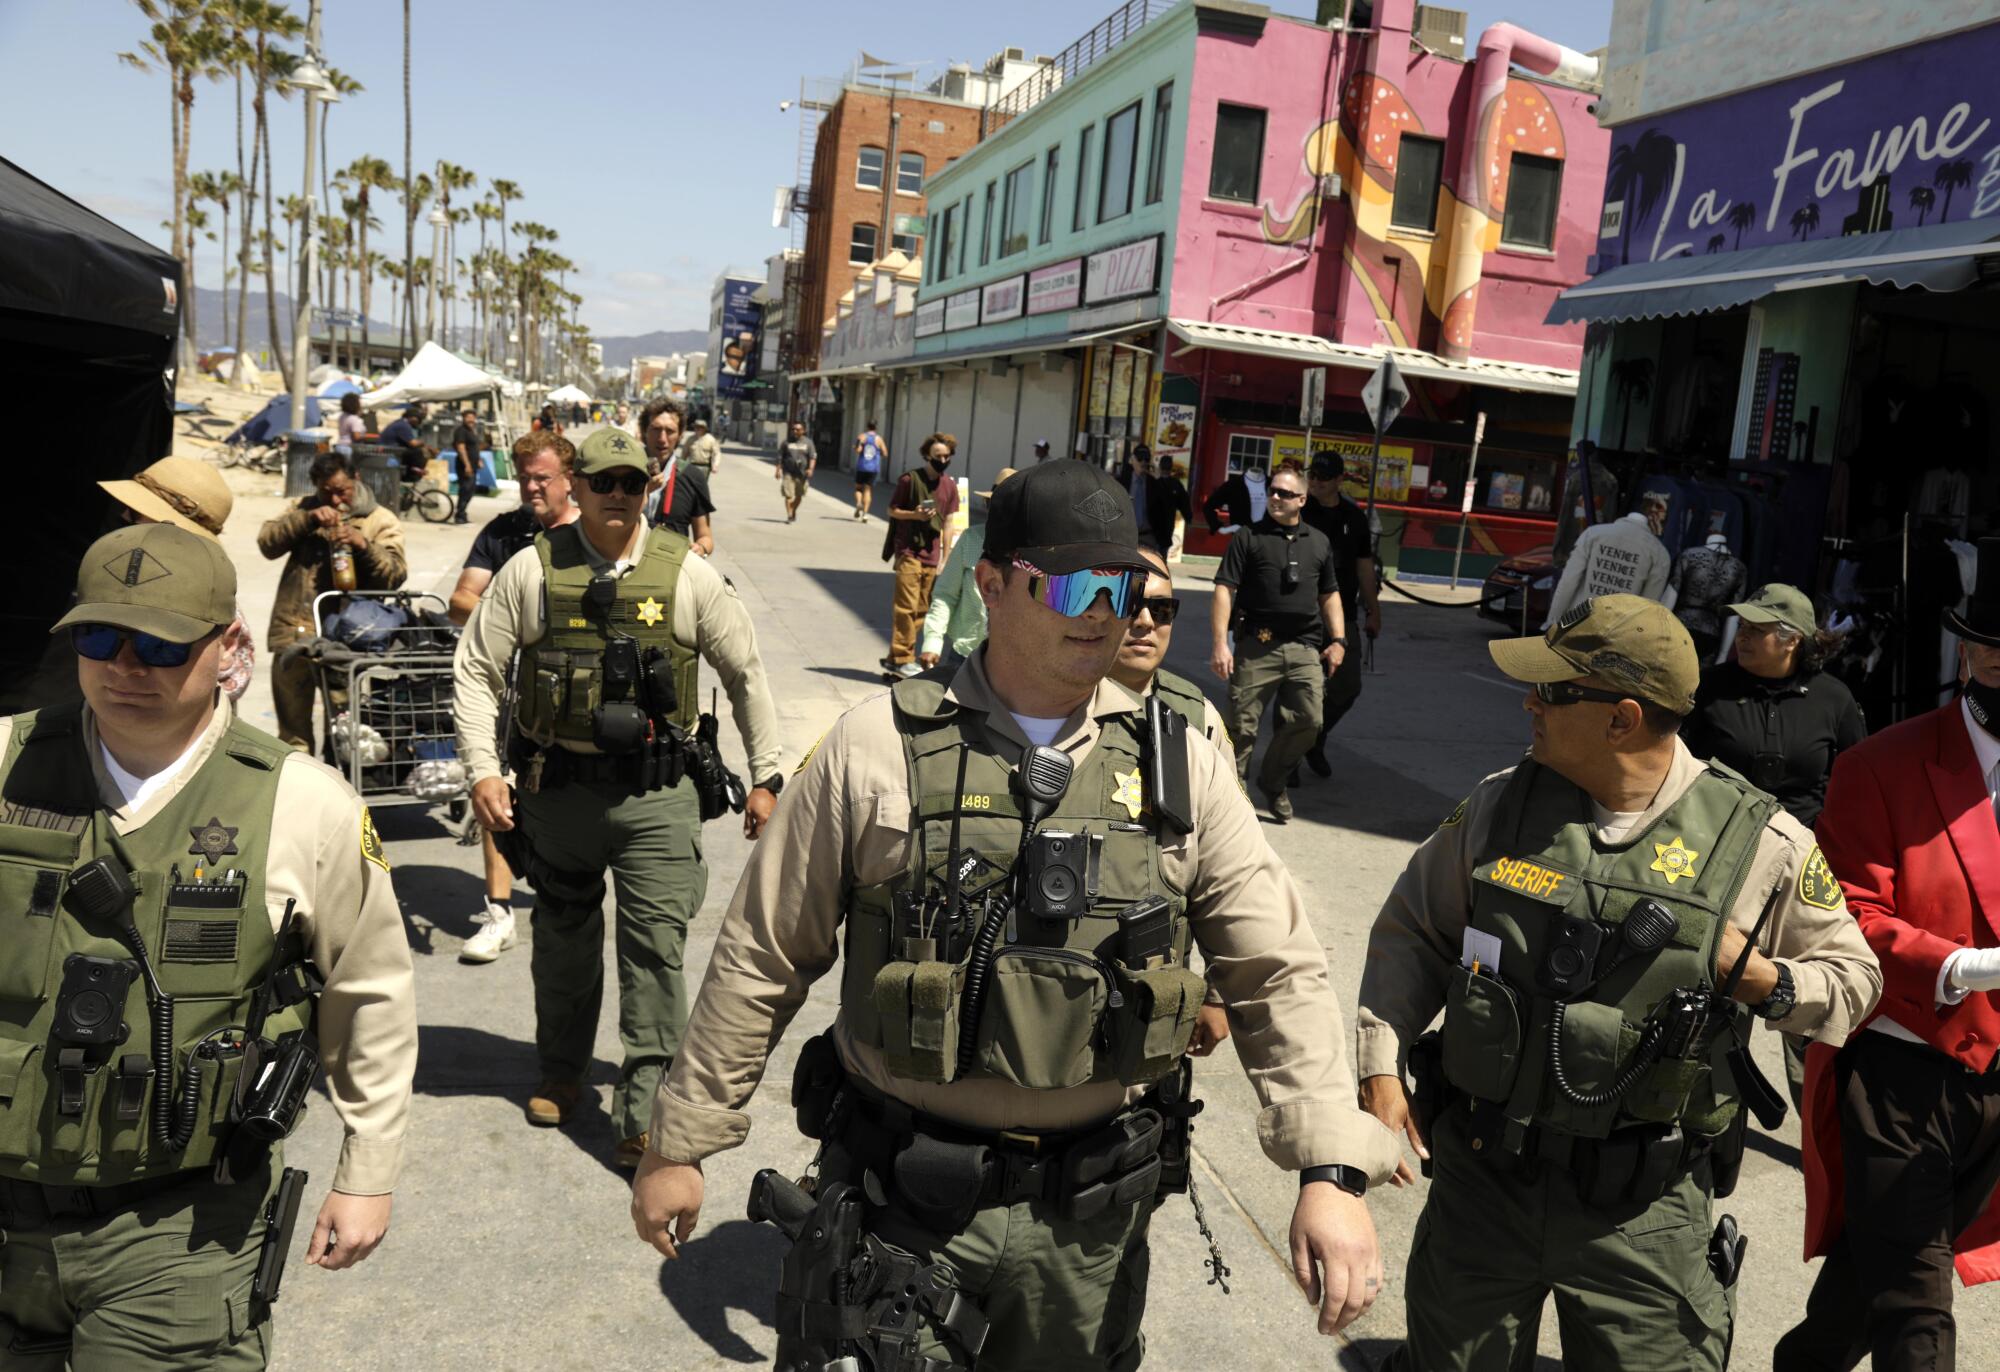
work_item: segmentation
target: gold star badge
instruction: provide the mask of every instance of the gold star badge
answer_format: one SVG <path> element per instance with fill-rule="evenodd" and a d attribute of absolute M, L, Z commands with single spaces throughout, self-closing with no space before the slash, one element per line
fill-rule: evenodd
<path fill-rule="evenodd" d="M 1656 858 L 1650 866 L 1651 870 L 1662 873 L 1670 887 L 1682 878 L 1694 879 L 1697 875 L 1694 864 L 1701 853 L 1685 847 L 1682 838 L 1678 836 L 1669 844 L 1655 844 Z"/>
<path fill-rule="evenodd" d="M 1269 643 L 1274 637 L 1272 629 L 1267 628 L 1259 628 L 1256 632 L 1256 638 L 1259 643 Z"/>
<path fill-rule="evenodd" d="M 1135 768 L 1131 773 L 1113 773 L 1117 784 L 1112 799 L 1113 803 L 1123 805 L 1131 819 L 1136 820 L 1141 816 L 1144 800 L 1141 773 Z"/>
<path fill-rule="evenodd" d="M 636 609 L 636 616 L 640 622 L 650 627 L 658 625 L 663 618 L 664 608 L 658 600 L 649 596 L 640 602 Z"/>

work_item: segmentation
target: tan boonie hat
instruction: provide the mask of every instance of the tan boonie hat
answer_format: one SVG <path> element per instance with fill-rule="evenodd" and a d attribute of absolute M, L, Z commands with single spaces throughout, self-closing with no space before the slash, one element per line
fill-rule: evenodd
<path fill-rule="evenodd" d="M 623 468 L 629 468 L 650 476 L 650 462 L 642 445 L 624 431 L 612 428 L 596 430 L 579 446 L 573 466 L 575 475 L 587 476 Z"/>
<path fill-rule="evenodd" d="M 78 573 L 77 603 L 54 627 L 52 632 L 77 624 L 106 624 L 180 643 L 192 643 L 236 617 L 236 570 L 216 539 L 192 533 L 174 524 L 157 523 L 124 527 L 100 538 L 87 549 Z"/>
<path fill-rule="evenodd" d="M 1617 594 L 1589 598 L 1573 607 L 1541 636 L 1491 642 L 1488 647 L 1495 664 L 1511 678 L 1530 683 L 1568 681 L 1591 675 L 1641 699 L 1683 716 L 1692 710 L 1700 675 L 1698 656 L 1687 630 L 1669 610 L 1652 600 L 1637 595 Z"/>
<path fill-rule="evenodd" d="M 1017 469 L 1012 467 L 1003 467 L 996 475 L 993 485 L 997 487 L 1016 474 Z M 992 489 L 974 492 L 977 497 L 983 499 L 990 499 L 993 493 Z"/>
<path fill-rule="evenodd" d="M 1749 623 L 1780 623 L 1810 638 L 1816 631 L 1816 616 L 1810 599 L 1798 588 L 1782 583 L 1771 583 L 1764 586 L 1749 601 L 1727 605 L 1727 609 Z"/>
<path fill-rule="evenodd" d="M 100 487 L 125 506 L 153 521 L 167 523 L 211 538 L 219 536 L 233 507 L 233 494 L 215 466 L 198 459 L 171 456 L 157 461 L 128 480 L 99 482 Z"/>

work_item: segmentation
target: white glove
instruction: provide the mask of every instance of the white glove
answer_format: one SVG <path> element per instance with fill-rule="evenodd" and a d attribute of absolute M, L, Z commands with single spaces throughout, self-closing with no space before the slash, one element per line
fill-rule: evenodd
<path fill-rule="evenodd" d="M 1986 992 L 2000 990 L 2000 948 L 1960 949 L 1950 955 L 1945 966 L 1946 979 L 1954 988 L 1963 992 Z"/>

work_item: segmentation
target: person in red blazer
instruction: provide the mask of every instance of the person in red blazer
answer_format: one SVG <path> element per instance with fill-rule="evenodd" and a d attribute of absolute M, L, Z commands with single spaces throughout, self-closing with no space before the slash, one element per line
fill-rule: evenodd
<path fill-rule="evenodd" d="M 1977 589 L 1964 614 L 1947 613 L 1947 626 L 1961 637 L 1961 699 L 1877 734 L 1837 759 L 1816 833 L 1826 859 L 1882 968 L 1884 988 L 1876 1013 L 1838 1050 L 1815 1044 L 1808 1053 L 1803 1127 L 1807 1195 L 1806 1256 L 1827 1255 L 1801 1322 L 1779 1342 L 1773 1372 L 1852 1368 L 1867 1354 L 1875 1370 L 1949 1372 L 1955 1365 L 1952 1270 L 1969 1285 L 2000 1278 L 2000 1070 L 2000 830 L 1994 809 L 2000 785 L 2000 537 L 1979 541 Z"/>

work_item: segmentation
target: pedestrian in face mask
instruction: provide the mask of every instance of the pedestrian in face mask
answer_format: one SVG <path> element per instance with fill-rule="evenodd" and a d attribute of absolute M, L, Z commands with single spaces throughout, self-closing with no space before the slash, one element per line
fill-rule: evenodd
<path fill-rule="evenodd" d="M 957 483 L 947 475 L 957 446 L 954 435 L 934 432 L 919 446 L 926 465 L 904 473 L 898 480 L 889 512 L 883 556 L 895 569 L 895 590 L 892 606 L 892 639 L 889 653 L 880 663 L 892 676 L 909 677 L 923 670 L 915 660 L 919 637 L 939 568 L 950 549 L 952 520 L 958 508 Z"/>

